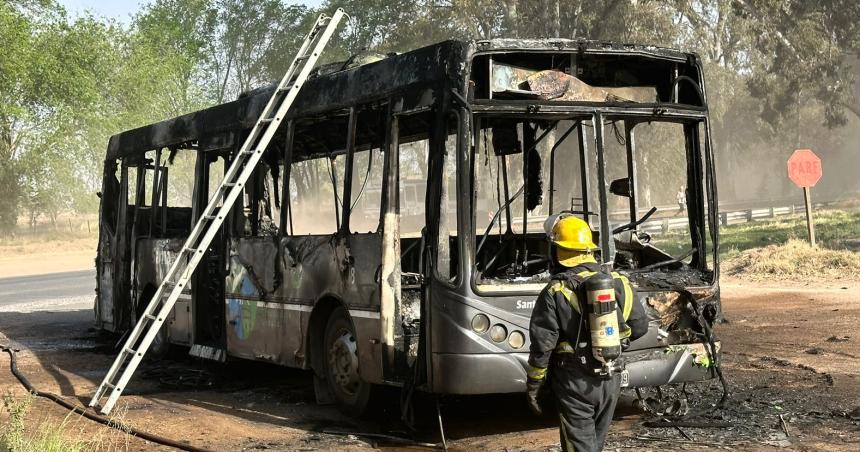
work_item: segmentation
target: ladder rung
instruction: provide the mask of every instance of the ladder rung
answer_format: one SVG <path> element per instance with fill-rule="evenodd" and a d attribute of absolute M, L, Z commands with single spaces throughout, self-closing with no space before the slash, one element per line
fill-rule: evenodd
<path fill-rule="evenodd" d="M 274 121 L 274 118 L 263 118 L 258 121 L 262 124 L 268 124 Z"/>
<path fill-rule="evenodd" d="M 221 218 L 220 217 L 212 215 L 206 215 L 202 218 L 209 220 L 213 220 L 219 218 Z"/>
<path fill-rule="evenodd" d="M 157 318 L 157 317 L 150 314 L 145 314 L 145 317 L 150 320 L 156 320 Z"/>
<path fill-rule="evenodd" d="M 129 354 L 136 354 L 137 352 L 137 350 L 135 350 L 129 347 L 130 348 L 125 348 L 124 351 Z"/>
<path fill-rule="evenodd" d="M 104 381 L 104 385 L 112 389 L 116 388 L 116 386 L 111 383 L 105 382 Z"/>

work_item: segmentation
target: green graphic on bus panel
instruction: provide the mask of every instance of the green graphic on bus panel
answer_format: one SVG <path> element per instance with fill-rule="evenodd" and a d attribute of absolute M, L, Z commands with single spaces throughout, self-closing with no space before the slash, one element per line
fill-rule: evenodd
<path fill-rule="evenodd" d="M 248 338 L 253 331 L 256 323 L 257 315 L 257 301 L 240 298 L 227 298 L 227 311 L 229 323 L 232 326 L 234 333 L 239 340 L 244 340 Z M 238 272 L 232 272 L 231 278 L 234 284 L 231 284 L 231 293 L 240 295 L 242 297 L 259 298 L 259 293 L 253 282 L 242 265 L 238 265 Z"/>

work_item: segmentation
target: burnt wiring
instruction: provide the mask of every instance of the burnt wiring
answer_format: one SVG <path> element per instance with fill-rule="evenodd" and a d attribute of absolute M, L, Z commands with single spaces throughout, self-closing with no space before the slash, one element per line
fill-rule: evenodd
<path fill-rule="evenodd" d="M 722 393 L 718 402 L 710 409 L 696 412 L 691 416 L 702 416 L 713 412 L 724 407 L 730 393 L 728 384 L 722 372 L 721 364 L 716 354 L 715 336 L 711 326 L 698 306 L 692 293 L 679 286 L 672 285 L 669 289 L 676 291 L 686 298 L 689 308 L 693 313 L 697 321 L 703 330 L 704 334 L 699 333 L 695 334 L 700 338 L 705 350 L 713 372 L 717 377 L 722 387 Z M 712 428 L 729 427 L 730 424 L 711 421 L 696 422 L 687 420 L 681 421 L 665 418 L 663 414 L 648 409 L 637 387 L 636 393 L 646 410 L 662 418 L 660 423 L 651 423 L 645 426 L 656 427 L 673 427 L 677 428 L 684 427 Z M 686 383 L 682 389 L 684 395 L 687 399 Z"/>
<path fill-rule="evenodd" d="M 86 408 L 69 402 L 56 394 L 36 389 L 17 366 L 17 350 L 4 345 L 0 345 L 0 350 L 7 352 L 10 357 L 10 368 L 12 373 L 30 394 L 50 400 L 65 408 L 86 418 L 127 434 L 168 447 L 193 452 L 209 452 L 209 450 L 190 445 L 129 426 L 104 416 L 96 414 Z"/>
<path fill-rule="evenodd" d="M 360 189 L 354 200 L 350 206 L 350 213 L 354 209 L 363 194 L 369 179 L 373 163 L 373 150 L 368 151 L 368 165 L 364 180 Z"/>
<path fill-rule="evenodd" d="M 715 409 L 723 408 L 729 396 L 729 388 L 721 369 L 721 364 L 716 354 L 715 338 L 712 328 L 697 304 L 694 297 L 689 291 L 679 288 L 679 292 L 687 298 L 688 304 L 695 315 L 698 322 L 705 332 L 705 340 L 703 343 L 710 362 L 714 371 L 718 377 L 723 389 L 723 392 L 720 399 L 715 406 Z"/>
<path fill-rule="evenodd" d="M 494 215 L 484 233 L 483 233 L 481 241 L 478 246 L 476 253 L 476 255 L 479 254 L 494 224 L 498 220 L 503 209 L 507 209 L 524 191 L 525 186 L 521 184 L 521 186 Z"/>
<path fill-rule="evenodd" d="M 342 205 L 342 201 L 338 192 L 335 171 L 334 161 L 334 157 L 331 158 L 327 159 L 330 181 L 331 181 L 335 199 L 335 209 L 336 223 L 339 229 L 340 228 L 341 218 L 340 212 L 338 206 Z"/>
<path fill-rule="evenodd" d="M 626 139 L 623 134 L 619 129 L 617 125 L 618 121 L 611 121 L 611 125 L 613 130 L 613 134 L 620 146 L 626 146 Z"/>
<path fill-rule="evenodd" d="M 651 271 L 661 267 L 681 262 L 688 257 L 694 254 L 698 249 L 693 247 L 679 257 L 666 260 L 662 261 L 643 267 L 635 269 L 629 270 L 628 269 L 628 273 L 639 273 Z"/>
<path fill-rule="evenodd" d="M 701 88 L 699 84 L 692 78 L 688 76 L 684 75 L 678 75 L 672 82 L 671 88 L 672 96 L 672 102 L 678 103 L 678 92 L 677 88 L 680 81 L 684 81 L 690 84 L 694 89 L 699 99 L 701 105 L 705 105 L 704 93 Z"/>

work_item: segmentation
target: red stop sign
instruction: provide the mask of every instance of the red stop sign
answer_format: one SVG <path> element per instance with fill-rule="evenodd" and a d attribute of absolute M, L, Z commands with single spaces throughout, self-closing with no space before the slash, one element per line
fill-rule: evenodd
<path fill-rule="evenodd" d="M 821 160 L 811 149 L 797 149 L 788 160 L 787 164 L 789 177 L 798 187 L 812 187 L 818 182 L 822 175 Z"/>

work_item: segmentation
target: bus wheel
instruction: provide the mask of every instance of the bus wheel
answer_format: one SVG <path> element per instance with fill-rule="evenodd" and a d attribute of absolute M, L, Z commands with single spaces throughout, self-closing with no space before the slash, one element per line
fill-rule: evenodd
<path fill-rule="evenodd" d="M 349 415 L 358 416 L 365 414 L 370 397 L 371 385 L 360 378 L 359 371 L 359 361 L 355 333 L 345 308 L 339 307 L 333 311 L 329 318 L 325 331 L 325 376 L 332 394 L 343 412 Z"/>

